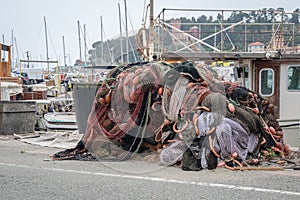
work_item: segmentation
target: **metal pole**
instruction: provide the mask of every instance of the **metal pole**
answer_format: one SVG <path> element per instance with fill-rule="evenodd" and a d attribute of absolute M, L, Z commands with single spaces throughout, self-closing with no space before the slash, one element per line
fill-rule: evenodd
<path fill-rule="evenodd" d="M 5 44 L 5 37 L 3 33 L 2 36 L 3 44 Z M 3 53 L 3 56 L 2 61 L 5 61 L 5 56 L 6 58 L 5 54 L 5 50 Z"/>
<path fill-rule="evenodd" d="M 154 8 L 154 1 L 152 0 L 150 0 L 150 32 L 149 41 L 150 39 L 149 44 L 149 56 L 150 62 L 153 58 L 154 52 L 154 10 L 153 12 Z"/>
<path fill-rule="evenodd" d="M 16 61 L 16 67 L 17 69 L 17 64 L 18 64 L 17 60 L 19 60 L 19 53 L 17 43 L 16 37 L 14 37 L 14 41 L 15 45 L 16 49 L 15 47 L 17 56 Z M 21 63 L 20 65 L 20 71 L 21 69 Z"/>
<path fill-rule="evenodd" d="M 103 64 L 104 56 L 104 51 L 103 36 L 103 29 L 102 16 L 100 16 L 101 28 L 101 64 Z"/>
<path fill-rule="evenodd" d="M 120 32 L 120 48 L 121 60 L 122 64 L 124 62 L 123 53 L 123 48 L 122 39 L 123 41 L 122 36 L 122 27 L 121 23 L 122 25 L 121 20 L 121 16 L 120 3 L 118 3 L 119 17 L 119 24 L 120 28 L 119 26 Z"/>
<path fill-rule="evenodd" d="M 281 18 L 280 33 L 280 38 L 281 48 L 279 49 L 283 50 L 285 45 L 284 46 L 284 42 L 283 27 L 283 23 L 284 11 L 281 11 Z"/>
<path fill-rule="evenodd" d="M 293 37 L 292 42 L 292 48 L 294 53 L 295 49 L 295 24 L 293 24 L 293 29 L 292 33 L 293 31 L 292 35 L 293 33 L 292 39 Z"/>
<path fill-rule="evenodd" d="M 162 18 L 163 21 L 162 28 L 163 26 L 162 31 L 162 35 L 161 39 L 162 47 L 162 52 L 165 52 L 164 47 L 164 32 L 165 24 L 164 26 L 165 18 L 165 13 L 163 10 L 163 16 L 162 14 L 163 18 L 162 16 L 163 20 Z"/>
<path fill-rule="evenodd" d="M 126 0 L 124 0 L 125 10 L 125 23 L 126 37 L 126 61 L 129 62 L 129 48 L 128 35 L 128 31 L 127 16 L 127 11 Z"/>
<path fill-rule="evenodd" d="M 44 17 L 45 30 L 45 34 L 46 48 L 46 56 L 47 56 L 46 60 L 48 61 L 49 60 L 48 51 L 48 46 L 47 33 L 46 18 Z M 49 72 L 49 63 L 47 62 L 48 74 Z"/>
<path fill-rule="evenodd" d="M 245 44 L 244 42 L 245 47 L 243 48 L 245 48 L 245 52 L 247 52 L 247 25 L 245 22 Z"/>
<path fill-rule="evenodd" d="M 216 33 L 214 37 L 214 47 L 216 50 L 216 35 L 217 37 Z M 215 27 L 215 33 L 218 32 L 216 30 L 216 25 Z M 215 50 L 214 50 L 215 53 L 217 51 Z"/>
<path fill-rule="evenodd" d="M 26 51 L 27 59 L 28 61 L 27 68 L 31 67 L 29 65 L 29 51 Z M 47 61 L 47 63 L 48 63 L 48 62 Z"/>
<path fill-rule="evenodd" d="M 84 56 L 85 54 L 84 60 L 86 63 L 87 54 L 86 49 L 87 51 L 86 38 L 86 26 L 84 23 Z"/>
<path fill-rule="evenodd" d="M 10 66 L 11 70 L 11 72 L 14 67 L 14 50 L 13 45 L 14 47 L 13 42 L 14 34 L 13 36 L 13 31 L 12 29 L 12 34 L 11 37 L 12 35 L 11 40 L 11 50 L 12 54 L 11 58 L 12 62 L 11 63 L 11 68 Z"/>
<path fill-rule="evenodd" d="M 63 51 L 64 61 L 64 65 L 67 66 L 66 61 L 65 47 L 65 43 L 64 36 L 62 36 L 63 44 Z"/>
<path fill-rule="evenodd" d="M 82 60 L 81 47 L 81 42 L 80 29 L 80 23 L 81 22 L 77 21 L 78 25 L 78 30 L 79 44 L 79 49 L 80 59 L 80 63 Z"/>
<path fill-rule="evenodd" d="M 222 13 L 221 28 L 221 51 L 223 51 L 224 45 L 224 31 L 223 33 L 224 29 L 224 12 L 222 9 Z"/>

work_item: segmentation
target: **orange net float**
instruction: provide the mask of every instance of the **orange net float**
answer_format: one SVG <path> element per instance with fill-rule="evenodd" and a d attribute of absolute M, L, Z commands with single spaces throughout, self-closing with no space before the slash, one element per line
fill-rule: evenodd
<path fill-rule="evenodd" d="M 228 109 L 231 113 L 234 113 L 235 112 L 235 108 L 233 104 L 232 103 L 228 103 L 227 105 Z"/>

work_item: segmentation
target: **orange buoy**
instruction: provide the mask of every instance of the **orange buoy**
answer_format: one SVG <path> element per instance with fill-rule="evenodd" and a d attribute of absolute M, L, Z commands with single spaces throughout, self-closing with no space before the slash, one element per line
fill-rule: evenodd
<path fill-rule="evenodd" d="M 159 95 L 163 95 L 163 87 L 159 87 L 158 92 Z"/>
<path fill-rule="evenodd" d="M 104 98 L 100 98 L 99 101 L 101 105 L 104 105 L 106 102 Z"/>
<path fill-rule="evenodd" d="M 256 107 L 257 108 L 253 108 L 252 111 L 256 114 L 260 113 L 259 112 L 259 109 Z"/>
<path fill-rule="evenodd" d="M 227 108 L 228 106 L 228 110 L 232 113 L 236 112 L 235 111 L 235 108 L 233 104 L 232 103 L 228 103 Z"/>
<path fill-rule="evenodd" d="M 107 95 L 106 93 L 105 99 L 106 103 L 110 103 L 111 101 L 111 96 L 110 91 Z"/>

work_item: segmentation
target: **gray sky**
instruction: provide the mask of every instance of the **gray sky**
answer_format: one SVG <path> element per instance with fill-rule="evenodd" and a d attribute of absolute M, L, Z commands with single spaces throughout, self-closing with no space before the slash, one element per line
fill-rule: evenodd
<path fill-rule="evenodd" d="M 73 64 L 75 60 L 79 58 L 79 52 L 78 29 L 77 21 L 80 21 L 82 31 L 85 24 L 86 28 L 87 47 L 90 49 L 93 43 L 101 39 L 100 28 L 100 16 L 102 16 L 104 33 L 104 40 L 110 39 L 119 34 L 119 26 L 118 3 L 120 3 L 123 21 L 124 19 L 124 0 L 0 0 L 1 9 L 0 32 L 4 36 L 5 44 L 11 44 L 12 38 L 12 29 L 17 42 L 18 55 L 20 59 L 26 59 L 25 51 L 30 51 L 30 59 L 41 60 L 46 60 L 46 48 L 44 24 L 44 17 L 46 17 L 48 33 L 48 42 L 49 56 L 50 60 L 59 60 L 60 64 L 63 64 L 63 44 L 62 37 L 65 36 L 65 43 L 67 58 L 67 64 Z M 286 11 L 291 12 L 300 6 L 299 0 L 200 0 L 154 0 L 154 8 L 155 17 L 164 8 L 188 8 L 211 9 L 251 9 L 274 8 L 283 7 Z M 148 4 L 150 0 L 127 0 L 128 20 L 128 30 L 137 29 L 141 27 L 144 8 L 145 3 Z M 184 16 L 184 13 L 174 13 L 168 12 L 167 18 Z M 196 14 L 192 13 L 189 17 L 193 16 L 197 17 L 202 14 L 209 15 L 213 15 L 213 13 L 202 13 Z M 82 56 L 84 56 L 83 47 L 82 43 Z M 83 35 L 81 39 L 83 43 Z"/>

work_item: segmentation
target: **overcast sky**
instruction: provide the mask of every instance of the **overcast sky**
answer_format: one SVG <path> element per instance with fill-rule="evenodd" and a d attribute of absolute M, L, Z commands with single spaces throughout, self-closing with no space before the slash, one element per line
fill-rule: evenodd
<path fill-rule="evenodd" d="M 12 29 L 17 42 L 17 48 L 20 59 L 25 59 L 26 51 L 30 51 L 30 59 L 39 60 L 46 60 L 46 48 L 44 22 L 44 17 L 46 18 L 48 34 L 48 42 L 49 56 L 50 60 L 59 60 L 63 65 L 63 42 L 62 38 L 64 35 L 67 60 L 67 64 L 73 64 L 75 60 L 79 58 L 78 20 L 83 30 L 84 24 L 86 28 L 87 47 L 90 49 L 93 43 L 101 39 L 100 28 L 100 16 L 102 16 L 104 35 L 104 40 L 110 39 L 119 34 L 119 24 L 118 3 L 120 3 L 123 21 L 124 19 L 124 0 L 0 0 L 1 9 L 0 32 L 4 38 L 5 44 L 12 45 Z M 300 0 L 294 0 L 204 0 L 154 0 L 154 12 L 156 17 L 163 8 L 188 8 L 211 9 L 251 9 L 274 8 L 283 7 L 286 11 L 291 12 L 300 7 Z M 128 24 L 129 30 L 141 28 L 142 18 L 144 10 L 144 5 L 149 3 L 150 0 L 126 0 L 128 13 Z M 171 17 L 180 17 L 184 14 L 178 13 L 167 13 Z M 213 13 L 203 13 L 199 14 L 195 14 L 196 19 L 200 14 L 213 15 Z M 82 56 L 84 56 L 83 45 L 82 43 Z M 81 39 L 83 42 L 83 35 Z M 3 42 L 2 36 L 1 42 Z M 15 57 L 17 56 L 15 51 Z"/>

